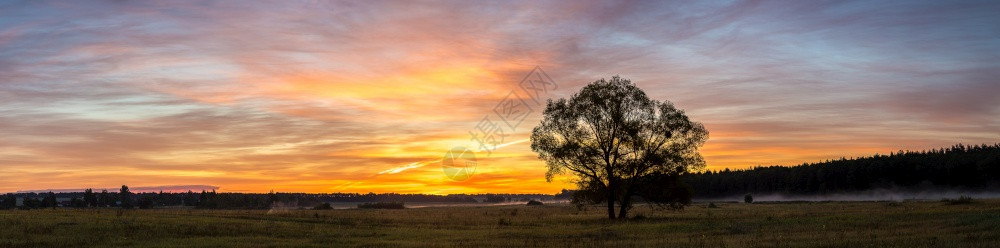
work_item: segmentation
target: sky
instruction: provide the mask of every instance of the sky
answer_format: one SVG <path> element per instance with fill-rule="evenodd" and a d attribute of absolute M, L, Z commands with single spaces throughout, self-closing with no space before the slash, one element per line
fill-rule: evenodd
<path fill-rule="evenodd" d="M 711 137 L 701 150 L 710 171 L 766 165 L 785 165 L 964 144 L 1000 143 L 1000 1 L 342 1 L 0 1 L 0 192 L 43 189 L 115 188 L 119 186 L 208 185 L 226 192 L 388 192 L 441 194 L 464 193 L 554 193 L 574 186 L 569 175 L 545 182 L 545 165 L 530 149 L 529 132 L 540 120 L 542 107 L 530 101 L 522 123 L 507 130 L 500 145 L 489 154 L 470 145 L 470 133 L 538 67 L 556 86 L 539 98 L 567 98 L 589 82 L 617 75 L 630 79 L 653 99 L 670 101 L 708 129 Z M 471 177 L 454 180 L 443 170 L 442 159 L 455 146 L 471 147 L 477 162 Z"/>

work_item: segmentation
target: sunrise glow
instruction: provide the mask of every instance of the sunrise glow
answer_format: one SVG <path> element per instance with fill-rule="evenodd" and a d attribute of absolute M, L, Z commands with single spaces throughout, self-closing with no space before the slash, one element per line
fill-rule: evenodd
<path fill-rule="evenodd" d="M 1000 141 L 1000 61 L 997 10 L 969 5 L 941 5 L 936 1 L 832 3 L 817 9 L 814 2 L 713 4 L 562 2 L 446 2 L 432 8 L 416 1 L 386 2 L 150 2 L 144 1 L 0 3 L 0 192 L 48 189 L 115 188 L 119 186 L 210 185 L 229 192 L 385 192 L 442 194 L 465 193 L 555 193 L 575 186 L 567 176 L 546 182 L 545 165 L 530 148 L 529 133 L 540 121 L 543 104 L 531 103 L 532 112 L 490 154 L 476 152 L 477 166 L 468 181 L 451 180 L 442 170 L 441 159 L 455 146 L 474 147 L 469 134 L 534 68 L 541 68 L 559 87 L 544 98 L 566 98 L 591 81 L 618 75 L 629 78 L 654 99 L 670 101 L 708 129 L 710 136 L 702 151 L 710 170 L 768 165 L 790 165 L 891 152 Z"/>

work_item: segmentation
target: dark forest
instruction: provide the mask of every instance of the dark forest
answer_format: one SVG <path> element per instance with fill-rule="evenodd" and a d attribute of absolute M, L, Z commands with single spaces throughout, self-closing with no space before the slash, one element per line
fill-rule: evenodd
<path fill-rule="evenodd" d="M 739 170 L 709 171 L 684 175 L 683 180 L 694 190 L 695 198 L 710 198 L 749 194 L 768 194 L 811 195 L 858 192 L 867 190 L 887 188 L 906 189 L 955 189 L 973 191 L 984 191 L 997 189 L 1000 184 L 1000 144 L 971 146 L 959 144 L 951 147 L 921 151 L 898 151 L 887 155 L 877 154 L 868 157 L 852 158 L 843 158 L 816 163 L 807 163 L 796 166 L 762 166 Z"/>

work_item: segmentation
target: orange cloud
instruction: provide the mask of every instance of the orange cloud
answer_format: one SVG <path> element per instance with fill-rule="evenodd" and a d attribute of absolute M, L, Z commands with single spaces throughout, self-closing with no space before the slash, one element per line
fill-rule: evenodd
<path fill-rule="evenodd" d="M 995 143 L 1000 127 L 995 50 L 989 34 L 997 16 L 991 8 L 913 4 L 892 10 L 917 15 L 879 14 L 887 8 L 858 6 L 850 10 L 816 14 L 817 5 L 757 2 L 713 4 L 579 2 L 571 6 L 557 2 L 452 2 L 431 5 L 406 1 L 360 3 L 318 2 L 226 4 L 147 3 L 126 1 L 79 4 L 7 4 L 0 16 L 0 143 L 0 192 L 39 188 L 113 187 L 120 185 L 219 185 L 222 191 L 465 193 L 501 192 L 550 193 L 573 186 L 568 176 L 545 183 L 545 166 L 528 147 L 527 134 L 540 117 L 541 105 L 491 154 L 476 153 L 481 162 L 470 181 L 449 181 L 436 161 L 453 146 L 471 146 L 468 132 L 537 64 L 561 85 L 549 97 L 568 97 L 589 81 L 617 74 L 630 78 L 655 99 L 670 100 L 708 128 L 712 135 L 702 151 L 711 170 L 759 165 L 789 165 L 905 149 L 917 150 L 962 143 Z M 941 21 L 911 25 L 913 15 Z"/>

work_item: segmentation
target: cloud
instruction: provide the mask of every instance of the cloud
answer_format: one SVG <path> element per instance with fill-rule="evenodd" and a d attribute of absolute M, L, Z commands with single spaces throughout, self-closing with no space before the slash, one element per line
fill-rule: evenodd
<path fill-rule="evenodd" d="M 542 111 L 537 110 L 504 142 L 510 145 L 490 159 L 488 169 L 468 182 L 450 182 L 437 167 L 413 161 L 433 161 L 452 146 L 468 143 L 468 132 L 534 67 L 539 64 L 561 86 L 550 97 L 568 97 L 588 82 L 618 74 L 633 80 L 653 98 L 672 101 L 713 133 L 703 151 L 710 168 L 743 167 L 761 164 L 790 164 L 904 149 L 922 149 L 962 143 L 994 143 L 1000 136 L 1000 115 L 997 84 L 1000 4 L 987 1 L 936 2 L 816 1 L 738 1 L 722 3 L 636 1 L 632 2 L 580 1 L 574 3 L 527 1 L 503 2 L 226 2 L 172 3 L 109 1 L 87 3 L 11 2 L 0 5 L 0 163 L 7 176 L 0 180 L 0 192 L 32 188 L 75 188 L 82 184 L 112 185 L 209 184 L 235 190 L 457 192 L 553 192 L 571 183 L 547 183 L 542 180 L 545 169 L 523 142 Z"/>

